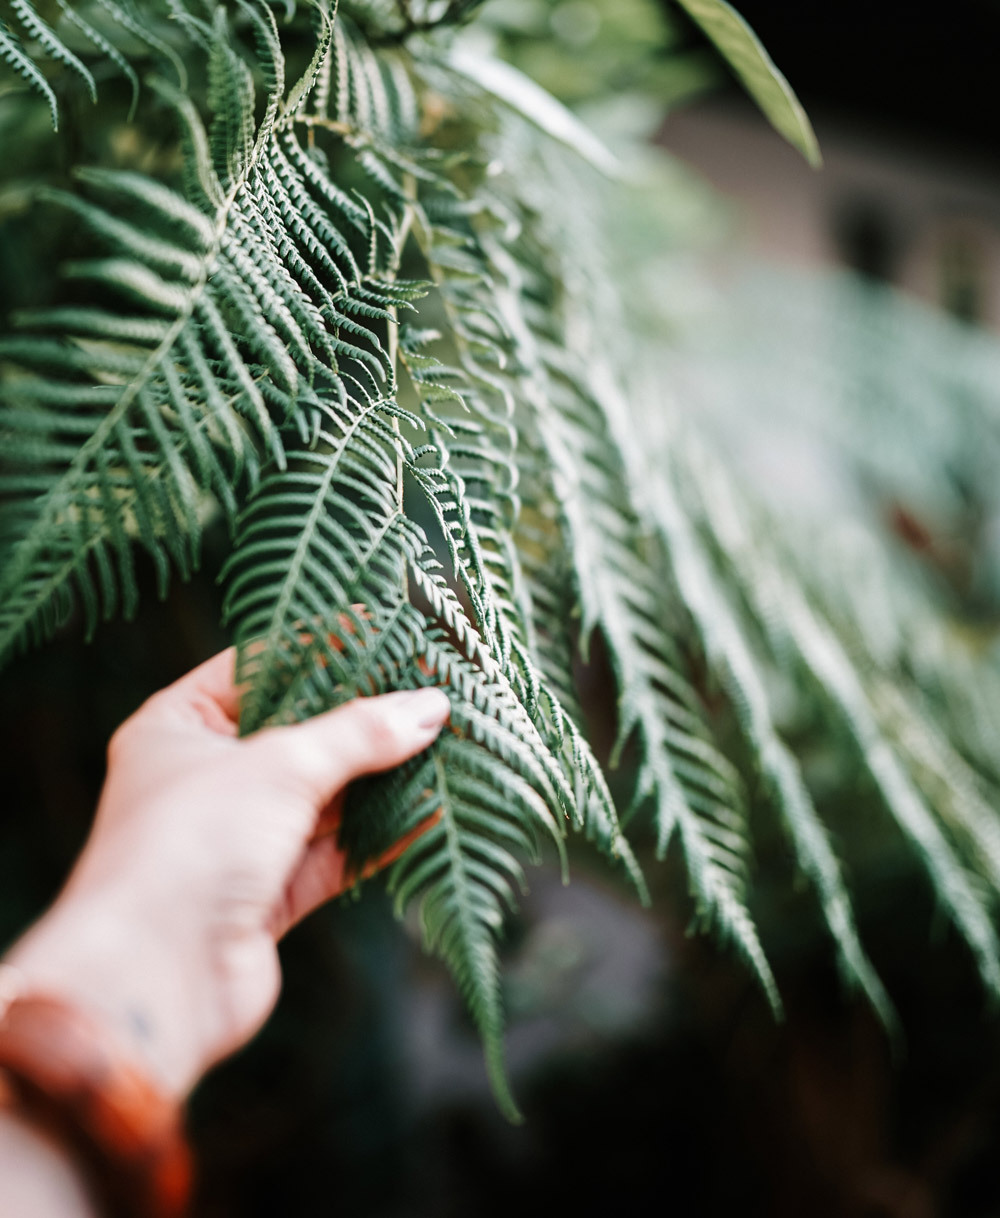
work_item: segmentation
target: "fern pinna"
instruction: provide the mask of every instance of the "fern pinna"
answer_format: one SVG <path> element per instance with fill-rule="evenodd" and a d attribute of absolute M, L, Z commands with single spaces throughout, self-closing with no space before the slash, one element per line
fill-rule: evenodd
<path fill-rule="evenodd" d="M 727 481 L 679 430 L 657 451 L 643 444 L 635 409 L 642 396 L 624 289 L 601 257 L 602 238 L 630 187 L 601 177 L 613 161 L 571 117 L 506 66 L 450 40 L 476 3 L 412 5 L 169 1 L 136 8 L 127 0 L 8 2 L 0 22 L 0 56 L 24 87 L 16 104 L 60 129 L 85 124 L 92 97 L 138 131 L 133 159 L 121 152 L 57 173 L 31 196 L 75 236 L 76 255 L 62 266 L 62 302 L 22 309 L 0 342 L 4 378 L 0 650 L 6 656 L 41 640 L 79 612 L 89 633 L 112 614 L 136 612 L 135 547 L 151 555 L 163 593 L 174 570 L 186 579 L 198 566 L 204 523 L 220 512 L 229 526 L 225 616 L 239 646 L 243 731 L 308 716 L 355 695 L 434 682 L 452 697 L 451 729 L 420 759 L 356 790 L 342 832 L 359 861 L 433 814 L 434 823 L 395 864 L 387 880 L 399 911 L 417 904 L 426 942 L 451 968 L 484 1041 L 490 1078 L 504 1111 L 517 1116 L 503 1064 L 498 942 L 524 882 L 523 865 L 580 830 L 644 896 L 644 880 L 624 829 L 651 827 L 658 856 L 680 843 L 698 919 L 717 928 L 746 959 L 775 1010 L 781 1001 L 747 898 L 752 866 L 748 810 L 762 785 L 817 896 L 847 980 L 861 987 L 888 1024 L 893 1010 L 861 945 L 837 856 L 773 706 L 774 672 L 784 666 L 817 690 L 834 733 L 846 734 L 975 952 L 987 986 L 1000 992 L 1000 966 L 989 906 L 998 879 L 982 824 L 989 802 L 971 768 L 965 812 L 943 821 L 930 808 L 941 776 L 904 743 L 852 651 L 779 555 L 759 546 Z M 619 813 L 588 739 L 574 687 L 574 665 L 600 636 L 618 687 L 616 759 L 626 749 L 637 758 L 633 796 Z M 776 88 L 767 61 L 728 6 L 700 0 L 692 15 L 741 51 L 753 85 Z M 748 773 L 725 754 L 717 727 L 727 715 L 735 725 Z M 908 738 L 925 729 L 957 758 L 964 746 L 919 717 Z M 152 155 L 141 134 L 171 128 L 170 155 Z M 804 117 L 793 108 L 786 133 L 808 144 Z M 792 103 L 782 81 L 771 109 Z"/>

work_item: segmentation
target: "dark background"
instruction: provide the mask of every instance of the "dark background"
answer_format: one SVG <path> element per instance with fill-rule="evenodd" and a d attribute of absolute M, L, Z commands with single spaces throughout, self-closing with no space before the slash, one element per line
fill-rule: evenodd
<path fill-rule="evenodd" d="M 955 0 L 947 4 L 917 4 L 894 0 L 849 0 L 831 4 L 824 0 L 745 0 L 737 5 L 810 112 L 918 136 L 920 140 L 996 164 L 997 84 L 997 55 L 1000 44 L 1000 5 L 993 0 Z"/>

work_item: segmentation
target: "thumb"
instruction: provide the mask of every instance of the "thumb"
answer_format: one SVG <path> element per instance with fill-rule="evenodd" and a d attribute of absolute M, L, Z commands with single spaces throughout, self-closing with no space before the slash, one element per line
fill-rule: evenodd
<path fill-rule="evenodd" d="M 354 778 L 394 767 L 431 745 L 449 715 L 450 704 L 446 694 L 437 687 L 425 688 L 354 699 L 340 707 L 299 724 L 266 729 L 247 742 L 274 777 L 306 789 L 319 811 Z"/>

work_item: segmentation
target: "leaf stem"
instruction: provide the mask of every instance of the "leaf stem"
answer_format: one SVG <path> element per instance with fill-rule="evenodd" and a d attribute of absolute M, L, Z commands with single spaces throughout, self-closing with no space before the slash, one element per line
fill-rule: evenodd
<path fill-rule="evenodd" d="M 399 265 L 413 223 L 416 194 L 416 182 L 412 174 L 406 174 L 403 181 L 404 192 L 410 201 L 404 211 L 396 238 L 396 255 L 392 278 L 397 278 Z M 394 304 L 389 307 L 391 318 L 388 326 L 387 345 L 388 360 L 391 373 L 391 388 L 394 400 L 398 400 L 398 379 L 397 370 L 399 343 L 398 330 L 398 307 Z M 397 438 L 395 455 L 396 471 L 396 501 L 399 515 L 404 516 L 404 462 L 400 418 L 393 416 L 392 427 Z M 405 563 L 401 575 L 404 600 L 409 598 L 409 579 Z"/>

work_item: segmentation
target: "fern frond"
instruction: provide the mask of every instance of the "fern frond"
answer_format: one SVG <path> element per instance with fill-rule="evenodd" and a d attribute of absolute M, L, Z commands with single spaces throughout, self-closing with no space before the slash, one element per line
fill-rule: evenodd
<path fill-rule="evenodd" d="M 361 404 L 326 403 L 317 451 L 291 450 L 285 471 L 274 470 L 260 483 L 240 520 L 234 553 L 225 574 L 228 579 L 226 617 L 236 622 L 236 639 L 241 644 L 242 678 L 251 682 L 242 710 L 244 730 L 250 731 L 270 720 L 292 717 L 298 683 L 292 676 L 320 661 L 342 677 L 352 658 L 370 648 L 374 631 L 384 626 L 380 606 L 401 599 L 405 557 L 399 528 L 401 517 L 396 498 L 395 435 L 390 425 L 395 411 L 391 401 L 377 399 Z M 374 616 L 354 623 L 356 631 L 341 641 L 338 615 L 358 602 L 367 605 L 365 582 L 372 579 L 372 567 L 391 578 L 371 611 Z"/>
<path fill-rule="evenodd" d="M 506 904 L 513 900 L 513 886 L 520 881 L 520 870 L 511 854 L 496 843 L 496 826 L 511 823 L 500 819 L 494 796 L 494 787 L 463 766 L 460 747 L 446 743 L 435 751 L 430 797 L 423 800 L 421 810 L 441 815 L 438 823 L 395 868 L 389 884 L 401 909 L 419 893 L 421 922 L 427 947 L 448 957 L 466 1002 L 473 1012 L 485 1046 L 487 1066 L 493 1088 L 503 1111 L 514 1121 L 522 1119 L 507 1085 L 502 1053 L 503 1014 L 498 1001 L 499 980 L 494 935 L 503 925 Z M 481 833 L 483 819 L 489 826 L 489 836 Z"/>
<path fill-rule="evenodd" d="M 598 626 L 607 640 L 621 698 L 619 751 L 634 733 L 641 759 L 635 802 L 650 801 L 656 809 L 660 851 L 664 852 L 676 828 L 684 847 L 701 917 L 717 917 L 753 966 L 771 1000 L 778 1006 L 776 989 L 745 902 L 747 847 L 745 807 L 738 777 L 712 743 L 699 699 L 684 675 L 686 664 L 664 635 L 662 620 L 663 591 L 649 565 L 653 557 L 643 542 L 643 528 L 630 503 L 626 470 L 606 421 L 563 358 L 562 334 L 549 334 L 553 311 L 546 312 L 545 333 L 532 331 L 545 306 L 534 306 L 550 289 L 544 259 L 525 273 L 488 233 L 495 215 L 514 217 L 530 231 L 534 219 L 493 187 L 488 197 L 457 206 L 446 197 L 431 199 L 426 209 L 441 207 L 444 222 L 419 224 L 423 251 L 444 299 L 464 321 L 453 333 L 463 371 L 462 400 L 481 424 L 517 437 L 508 451 L 534 445 L 556 480 L 561 529 L 582 611 L 580 638 L 584 645 Z M 531 621 L 530 599 L 523 592 L 516 608 L 507 597 L 497 598 L 501 622 L 511 617 L 517 624 L 509 637 L 526 652 L 523 623 Z M 433 382 L 432 403 L 437 410 L 448 396 Z M 488 534 L 503 537 L 511 526 L 497 528 L 495 505 Z M 516 372 L 509 385 L 500 369 L 512 358 Z M 454 470 L 454 439 L 440 439 Z M 568 721 L 560 715 L 552 733 L 558 739 Z M 500 570 L 520 571 L 517 555 Z M 525 248 L 526 262 L 537 251 Z"/>
<path fill-rule="evenodd" d="M 512 1121 L 521 1119 L 506 1078 L 502 1041 L 503 1020 L 496 942 L 525 882 L 519 858 L 538 862 L 541 839 L 548 838 L 562 851 L 561 831 L 551 803 L 552 793 L 537 766 L 537 741 L 532 741 L 528 717 L 517 713 L 516 699 L 432 635 L 425 638 L 426 664 L 453 695 L 451 726 L 425 756 L 406 767 L 388 783 L 378 782 L 355 794 L 347 828 L 373 822 L 373 808 L 391 791 L 400 831 L 433 817 L 436 821 L 395 864 L 388 882 L 399 912 L 416 902 L 427 949 L 439 954 L 452 971 L 483 1040 L 489 1077 L 501 1108 Z"/>
<path fill-rule="evenodd" d="M 703 452 L 691 454 L 689 469 L 698 480 L 699 510 L 714 545 L 737 576 L 752 613 L 770 639 L 776 655 L 808 679 L 847 734 L 890 815 L 913 846 L 947 912 L 971 948 L 984 984 L 994 994 L 1000 993 L 1000 947 L 990 913 L 915 780 L 883 730 L 860 677 L 840 641 L 805 598 L 800 587 L 786 577 L 779 566 L 754 544 L 741 521 L 747 515 L 734 504 L 732 487 Z"/>
<path fill-rule="evenodd" d="M 145 4 L 141 12 L 135 6 L 133 0 L 95 0 L 97 6 L 105 12 L 109 20 L 109 31 L 126 31 L 139 45 L 148 49 L 153 55 L 169 64 L 180 89 L 186 92 L 188 85 L 188 74 L 183 58 L 171 43 L 164 29 L 162 38 L 151 21 L 150 7 Z"/>
<path fill-rule="evenodd" d="M 214 344 L 211 323 L 219 315 L 208 280 L 217 256 L 212 223 L 177 196 L 128 175 L 105 173 L 90 180 L 115 203 L 142 201 L 161 235 L 146 241 L 143 231 L 89 200 L 70 204 L 112 250 L 112 256 L 73 265 L 67 271 L 123 299 L 121 314 L 86 307 L 29 317 L 40 330 L 58 330 L 69 320 L 75 327 L 51 338 L 0 340 L 0 357 L 12 368 L 5 393 L 14 409 L 4 419 L 12 437 L 35 436 L 31 444 L 16 440 L 16 464 L 2 473 L 3 486 L 21 488 L 23 527 L 0 579 L 0 651 L 7 652 L 46 628 L 50 600 L 63 599 L 74 585 L 88 606 L 88 625 L 117 607 L 109 573 L 118 567 L 126 607 L 134 606 L 135 594 L 125 521 L 157 563 L 161 588 L 166 587 L 168 554 L 186 574 L 196 564 L 199 528 L 190 506 L 196 481 L 189 470 L 197 462 L 221 501 L 231 500 L 230 477 L 209 451 L 224 436 L 244 468 L 252 465 L 244 415 L 251 413 L 261 435 L 278 441 L 253 376 L 241 358 L 222 372 L 217 360 L 233 343 Z M 31 498 L 24 498 L 23 477 L 30 479 Z"/>
<path fill-rule="evenodd" d="M 501 1006 L 495 943 L 523 878 L 512 850 L 537 859 L 539 828 L 562 850 L 560 825 L 574 805 L 562 772 L 445 582 L 423 537 L 396 506 L 395 433 L 388 424 L 396 408 L 386 401 L 373 401 L 356 413 L 330 411 L 319 452 L 290 452 L 288 470 L 264 478 L 242 520 L 228 577 L 227 609 L 241 647 L 241 677 L 251 683 L 243 708 L 244 731 L 269 722 L 303 717 L 356 694 L 377 692 L 414 679 L 421 670 L 453 696 L 452 728 L 424 762 L 385 782 L 370 784 L 371 799 L 392 799 L 392 815 L 369 816 L 354 803 L 345 820 L 344 841 L 354 857 L 364 858 L 432 813 L 440 819 L 399 862 L 390 881 L 400 908 L 418 899 L 427 947 L 439 953 L 455 976 L 483 1038 L 490 1078 L 500 1104 L 513 1120 L 517 1115 L 503 1067 Z M 403 577 L 408 569 L 436 618 L 466 655 L 435 639 L 435 628 L 406 601 Z M 365 826 L 378 825 L 379 841 L 365 840 Z"/>
<path fill-rule="evenodd" d="M 513 531 L 523 506 L 517 493 L 519 440 L 511 421 L 517 382 L 503 374 L 509 341 L 494 304 L 496 288 L 487 256 L 472 229 L 456 230 L 447 222 L 466 221 L 479 209 L 475 204 L 463 208 L 450 193 L 437 191 L 419 211 L 415 231 L 450 323 L 449 334 L 458 363 L 449 366 L 428 353 L 437 333 L 405 335 L 400 355 L 419 401 L 436 457 L 435 466 L 414 469 L 414 476 L 424 488 L 447 545 L 454 570 L 471 601 L 477 624 L 500 667 L 520 694 L 546 740 L 577 786 L 576 821 L 610 860 L 621 866 L 642 898 L 646 896 L 645 882 L 622 829 L 601 768 L 564 699 L 567 689 L 554 687 L 546 678 L 532 638 L 532 605 Z M 464 258 L 454 258 L 456 246 L 464 251 Z"/>
<path fill-rule="evenodd" d="M 531 282 L 508 258 L 504 264 L 515 289 L 506 293 L 506 320 L 518 339 L 518 357 L 532 372 L 525 429 L 534 434 L 557 483 L 557 499 L 581 612 L 580 637 L 584 650 L 594 630 L 599 629 L 606 643 L 619 692 L 618 755 L 631 737 L 637 741 L 639 756 L 633 810 L 648 801 L 654 809 L 658 853 L 663 856 L 675 832 L 682 844 L 700 919 L 717 923 L 750 963 L 775 1009 L 781 1008 L 775 984 L 745 900 L 748 851 L 745 801 L 739 776 L 713 744 L 701 700 L 687 677 L 688 662 L 673 644 L 664 611 L 673 598 L 631 499 L 630 487 L 638 485 L 605 410 L 567 360 L 566 348 L 538 326 L 532 300 L 518 284 Z"/>
<path fill-rule="evenodd" d="M 7 22 L 0 19 L 0 58 L 35 91 L 45 99 L 49 107 L 53 130 L 58 131 L 58 103 L 55 93 L 43 73 L 34 60 L 27 52 L 15 32 Z"/>
<path fill-rule="evenodd" d="M 36 41 L 45 55 L 59 62 L 75 73 L 83 80 L 92 102 L 97 102 L 96 84 L 90 71 L 77 55 L 66 46 L 51 27 L 38 14 L 30 0 L 9 0 L 10 6 L 28 36 Z"/>
<path fill-rule="evenodd" d="M 581 634 L 585 641 L 592 630 L 601 629 L 619 686 L 618 752 L 634 734 L 640 755 L 633 808 L 652 803 L 661 858 L 675 833 L 682 846 L 700 918 L 718 925 L 751 964 L 772 1004 L 781 1009 L 776 987 L 745 900 L 749 845 L 745 801 L 738 775 L 713 744 L 699 696 L 684 675 L 685 661 L 674 650 L 664 629 L 665 588 L 651 582 L 649 566 L 636 560 L 640 524 L 622 497 L 625 485 L 620 469 L 608 468 L 609 457 L 615 450 L 600 413 L 582 396 L 542 421 L 542 437 L 555 469 L 563 479 L 562 501 L 566 531 L 577 554 L 575 572 L 582 609 Z"/>
<path fill-rule="evenodd" d="M 794 849 L 797 863 L 814 884 L 825 920 L 837 951 L 842 975 L 849 984 L 861 988 L 886 1027 L 895 1031 L 897 1021 L 893 1006 L 860 941 L 848 890 L 837 858 L 796 759 L 776 727 L 760 659 L 752 653 L 746 636 L 698 539 L 673 484 L 673 475 L 668 468 L 654 485 L 651 494 L 653 513 L 663 536 L 678 589 L 700 637 L 709 664 L 720 677 L 765 784 L 766 791 L 780 813 Z"/>
<path fill-rule="evenodd" d="M 155 31 L 164 14 L 159 5 L 140 16 L 131 11 L 125 0 L 95 0 L 102 13 L 92 13 L 89 21 L 70 0 L 55 0 L 61 20 L 57 29 L 41 16 L 33 0 L 3 0 L 11 16 L 0 15 L 0 58 L 48 102 L 54 132 L 59 130 L 59 100 L 41 60 L 50 59 L 82 82 L 91 101 L 98 101 L 97 83 L 87 58 L 100 65 L 111 64 L 129 81 L 132 97 L 128 120 L 134 119 L 139 99 L 139 75 L 131 59 L 113 40 L 125 31 L 144 48 L 170 63 L 182 85 L 187 84 L 184 66 L 174 48 Z M 94 50 L 85 59 L 86 51 L 82 46 L 79 54 L 68 45 L 63 36 L 64 26 L 68 37 L 70 28 Z M 99 28 L 94 22 L 102 18 L 105 29 Z"/>
<path fill-rule="evenodd" d="M 76 28 L 103 56 L 117 67 L 129 82 L 132 92 L 132 100 L 127 118 L 129 122 L 134 118 L 139 98 L 140 85 L 138 75 L 133 66 L 121 51 L 100 31 L 80 15 L 68 0 L 56 0 L 66 20 Z M 96 85 L 91 95 L 96 102 Z"/>
<path fill-rule="evenodd" d="M 390 302 L 372 268 L 362 272 L 346 237 L 330 242 L 335 226 L 313 192 L 322 172 L 306 177 L 285 152 L 297 153 L 292 133 L 274 128 L 265 143 L 254 146 L 252 82 L 229 44 L 229 30 L 218 16 L 211 55 L 220 109 L 209 142 L 185 99 L 178 99 L 196 172 L 190 180 L 197 206 L 161 184 L 134 173 L 84 171 L 79 177 L 92 193 L 82 197 L 49 192 L 48 199 L 77 213 L 109 254 L 67 266 L 67 273 L 122 301 L 121 312 L 78 308 L 60 339 L 4 340 L 11 400 L 19 409 L 7 417 L 12 434 L 34 437 L 15 444 L 17 464 L 3 475 L 21 503 L 12 512 L 13 549 L 0 582 L 0 652 L 47 631 L 64 613 L 71 587 L 81 594 L 90 629 L 119 606 L 134 608 L 130 534 L 152 554 L 164 590 L 171 560 L 185 576 L 197 563 L 200 523 L 191 505 L 200 488 L 233 512 L 233 473 L 254 475 L 266 451 L 283 463 L 280 428 L 291 421 L 311 435 L 312 384 L 323 383 L 345 398 L 345 379 L 374 385 L 388 376 L 387 359 L 374 328 L 357 325 L 352 316 Z M 363 208 L 347 210 L 363 241 L 371 224 Z M 52 331 L 67 313 L 29 319 Z M 128 528 L 105 519 L 112 512 L 131 522 Z M 113 594 L 116 568 L 124 596 Z"/>

